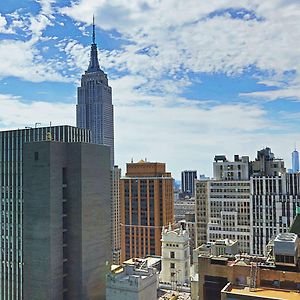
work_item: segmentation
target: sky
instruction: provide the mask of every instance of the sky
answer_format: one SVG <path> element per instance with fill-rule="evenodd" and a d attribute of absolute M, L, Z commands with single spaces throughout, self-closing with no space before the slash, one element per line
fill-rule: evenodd
<path fill-rule="evenodd" d="M 181 170 L 197 170 L 200 175 L 212 176 L 212 163 L 215 155 L 225 154 L 230 161 L 234 154 L 247 155 L 254 160 L 257 150 L 270 146 L 276 157 L 283 158 L 290 169 L 291 153 L 300 140 L 300 0 L 81 0 L 72 1 L 38 0 L 10 0 L 0 2 L 0 130 L 23 128 L 41 122 L 42 126 L 67 124 L 75 125 L 76 90 L 80 83 L 80 77 L 88 67 L 93 14 L 95 15 L 96 35 L 101 68 L 108 74 L 109 83 L 113 89 L 116 163 L 125 171 L 125 163 L 146 158 L 150 161 L 164 161 L 175 179 L 179 179 Z"/>

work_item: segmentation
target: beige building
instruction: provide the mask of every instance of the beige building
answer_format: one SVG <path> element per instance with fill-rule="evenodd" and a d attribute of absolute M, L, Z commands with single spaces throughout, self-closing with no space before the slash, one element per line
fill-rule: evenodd
<path fill-rule="evenodd" d="M 162 256 L 162 270 L 160 276 L 160 281 L 167 283 L 179 283 L 182 285 L 190 282 L 190 258 L 189 237 L 188 230 L 186 230 L 181 227 L 173 230 L 170 224 L 167 228 L 163 228 L 161 234 Z"/>
<path fill-rule="evenodd" d="M 124 265 L 114 269 L 107 275 L 106 280 L 106 300 L 157 300 L 158 279 L 158 275 L 156 269 L 145 267 L 147 268 L 141 268 L 140 266 L 128 265 Z"/>
<path fill-rule="evenodd" d="M 192 213 L 186 213 L 184 219 L 179 221 L 178 223 L 185 229 L 187 229 L 189 233 L 189 238 L 190 238 L 189 242 L 190 246 L 190 254 L 192 257 L 192 253 L 195 248 L 195 243 L 196 229 L 195 214 L 194 212 Z"/>
<path fill-rule="evenodd" d="M 166 172 L 165 163 L 147 162 L 142 160 L 137 163 L 127 163 L 127 171 L 125 177 L 120 179 L 121 241 L 121 262 L 133 257 L 145 257 L 149 255 L 161 255 L 161 233 L 162 227 L 173 223 L 174 215 L 174 210 L 173 179 L 170 172 Z"/>
<path fill-rule="evenodd" d="M 208 180 L 204 181 L 196 181 L 196 248 L 207 242 L 215 242 L 216 240 L 225 239 L 238 240 L 239 244 L 239 249 L 245 253 L 250 253 L 250 180 L 244 180 L 238 181 L 236 180 Z"/>

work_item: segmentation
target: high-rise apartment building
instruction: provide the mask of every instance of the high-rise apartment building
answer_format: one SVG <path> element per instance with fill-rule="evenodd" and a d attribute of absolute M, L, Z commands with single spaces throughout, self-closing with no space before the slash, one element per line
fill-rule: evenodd
<path fill-rule="evenodd" d="M 113 169 L 114 163 L 114 124 L 113 115 L 112 94 L 112 90 L 108 83 L 107 75 L 101 69 L 99 65 L 97 49 L 97 45 L 95 41 L 95 26 L 93 23 L 93 37 L 91 47 L 90 60 L 88 68 L 82 76 L 81 81 L 81 85 L 78 89 L 77 99 L 78 98 L 76 109 L 77 113 L 77 127 L 90 129 L 92 134 L 92 142 L 98 144 L 102 144 L 110 146 L 111 165 L 111 169 Z"/>
<path fill-rule="evenodd" d="M 69 126 L 57 126 L 53 127 L 34 128 L 0 132 L 0 189 L 1 211 L 0 216 L 1 230 L 0 249 L 1 247 L 0 258 L 1 262 L 0 271 L 0 290 L 1 300 L 11 300 L 9 299 L 19 300 L 23 299 L 23 268 L 24 264 L 23 253 L 23 205 L 24 201 L 23 196 L 23 182 L 24 178 L 23 167 L 23 144 L 27 142 L 36 141 L 43 141 L 50 139 L 54 141 L 73 142 L 90 142 L 90 131 Z"/>
<path fill-rule="evenodd" d="M 24 259 L 24 270 L 23 274 L 24 282 L 24 300 L 60 300 L 73 299 L 92 300 L 105 299 L 105 275 L 108 270 L 111 259 L 111 250 L 110 243 L 107 243 L 111 235 L 110 196 L 111 198 L 110 179 L 111 173 L 110 164 L 109 147 L 88 143 L 68 143 L 49 141 L 25 143 L 23 151 L 23 171 L 24 205 L 23 214 L 24 220 L 23 237 Z"/>
<path fill-rule="evenodd" d="M 161 255 L 161 231 L 163 226 L 167 226 L 169 223 L 173 223 L 174 213 L 173 190 L 173 179 L 170 172 L 166 172 L 165 163 L 147 162 L 142 160 L 137 163 L 127 163 L 127 169 L 126 176 L 120 179 L 120 199 L 121 221 L 121 262 L 132 257 L 144 257 L 148 255 Z"/>
<path fill-rule="evenodd" d="M 195 194 L 195 181 L 197 178 L 197 171 L 193 170 L 186 170 L 181 172 L 181 185 L 182 193 L 185 195 L 194 196 Z"/>
<path fill-rule="evenodd" d="M 299 172 L 299 152 L 295 149 L 292 153 L 292 172 Z"/>

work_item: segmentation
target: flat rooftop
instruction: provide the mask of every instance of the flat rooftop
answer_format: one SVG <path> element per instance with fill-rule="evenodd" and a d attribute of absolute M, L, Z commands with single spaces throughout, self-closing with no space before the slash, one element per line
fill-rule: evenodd
<path fill-rule="evenodd" d="M 296 291 L 283 290 L 264 287 L 258 287 L 252 291 L 251 292 L 249 287 L 234 286 L 229 285 L 231 286 L 227 286 L 221 291 L 227 294 L 232 294 L 248 296 L 254 297 L 256 299 L 262 298 L 263 299 L 277 299 L 288 300 L 299 300 L 300 298 L 300 293 Z"/>

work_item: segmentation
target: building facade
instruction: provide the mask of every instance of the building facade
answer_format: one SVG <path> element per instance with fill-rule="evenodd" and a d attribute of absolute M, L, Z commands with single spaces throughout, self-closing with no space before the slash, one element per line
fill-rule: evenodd
<path fill-rule="evenodd" d="M 112 204 L 112 234 L 113 256 L 113 263 L 116 264 L 120 264 L 121 246 L 121 228 L 120 221 L 121 223 L 120 214 L 120 187 L 121 169 L 117 167 L 119 166 L 114 166 L 114 168 L 112 172 L 112 182 L 113 198 L 114 200 Z"/>
<path fill-rule="evenodd" d="M 160 163 L 146 162 L 142 160 L 137 163 L 127 163 L 127 169 L 126 176 L 120 179 L 120 199 L 121 221 L 121 262 L 132 257 L 144 257 L 148 255 L 161 255 L 161 228 L 173 222 L 174 214 L 173 185 L 173 179 L 170 173 L 166 172 L 164 163 Z"/>
<path fill-rule="evenodd" d="M 206 181 L 196 181 L 196 248 L 207 242 L 215 242 L 216 240 L 225 239 L 238 240 L 240 250 L 245 253 L 250 253 L 250 245 L 251 241 L 250 236 L 250 180 L 244 180 L 238 181 L 236 180 L 210 180 Z"/>
<path fill-rule="evenodd" d="M 250 204 L 251 218 L 251 248 L 250 253 L 264 255 L 266 250 L 266 246 L 271 239 L 279 233 L 283 233 L 288 231 L 296 214 L 296 209 L 300 204 L 300 173 L 285 173 L 280 176 L 258 177 L 251 177 L 251 200 Z"/>
<path fill-rule="evenodd" d="M 213 179 L 209 180 L 200 180 L 196 181 L 196 194 L 195 198 L 196 204 L 195 216 L 196 222 L 196 248 L 207 242 L 215 242 L 216 240 L 225 239 L 238 240 L 240 249 L 243 252 L 249 253 L 250 249 L 250 183 L 249 179 L 250 171 L 250 166 L 249 157 L 236 155 L 234 157 L 234 161 L 228 161 L 225 155 L 219 155 L 215 157 L 213 165 Z"/>
<path fill-rule="evenodd" d="M 95 27 L 93 23 L 93 40 L 91 45 L 90 60 L 88 68 L 82 76 L 81 79 L 81 85 L 77 91 L 77 104 L 76 108 L 77 116 L 77 127 L 90 129 L 92 136 L 92 143 L 108 145 L 110 147 L 111 169 L 114 167 L 114 124 L 112 98 L 112 90 L 108 83 L 107 75 L 101 69 L 99 65 L 97 49 L 97 45 L 95 42 Z"/>
<path fill-rule="evenodd" d="M 24 300 L 50 300 L 79 299 L 88 300 L 105 299 L 105 274 L 108 270 L 111 259 L 111 247 L 107 242 L 110 238 L 111 232 L 110 199 L 111 195 L 109 147 L 101 145 L 86 143 L 66 143 L 50 141 L 25 143 L 23 152 L 24 192 L 24 232 L 23 236 L 24 250 Z"/>
<path fill-rule="evenodd" d="M 167 228 L 163 228 L 161 233 L 162 261 L 162 270 L 160 274 L 160 280 L 165 283 L 178 284 L 182 285 L 190 282 L 190 256 L 189 235 L 188 230 L 184 229 L 180 226 L 181 227 L 173 230 L 170 224 Z"/>
<path fill-rule="evenodd" d="M 178 200 L 174 201 L 174 212 L 175 222 L 179 222 L 180 220 L 184 219 L 186 214 L 195 212 L 195 201 L 192 197 L 191 199 L 183 200 Z"/>
<path fill-rule="evenodd" d="M 0 132 L 0 187 L 1 211 L 0 215 L 1 231 L 0 247 L 1 249 L 0 258 L 2 262 L 0 269 L 0 294 L 2 300 L 23 300 L 23 268 L 24 264 L 23 253 L 23 182 L 24 178 L 23 167 L 23 146 L 26 142 L 51 140 L 55 141 L 72 142 L 90 142 L 90 131 L 69 126 L 57 126 L 53 127 L 33 128 Z"/>
<path fill-rule="evenodd" d="M 248 180 L 250 172 L 249 158 L 250 157 L 246 156 L 239 157 L 239 155 L 234 155 L 234 161 L 228 161 L 225 155 L 217 155 L 219 156 L 215 156 L 213 166 L 213 175 L 214 179 L 219 180 Z"/>
<path fill-rule="evenodd" d="M 193 250 L 197 247 L 195 247 L 196 230 L 195 213 L 186 213 L 184 219 L 183 219 L 178 222 L 183 228 L 188 230 L 189 234 L 189 238 L 190 238 L 189 242 L 190 246 L 190 254 L 192 255 Z"/>
<path fill-rule="evenodd" d="M 288 229 L 296 213 L 296 207 L 299 202 L 299 173 L 287 174 L 284 165 L 284 161 L 275 157 L 268 147 L 257 152 L 257 156 L 254 161 L 250 161 L 248 156 L 239 157 L 235 154 L 233 162 L 228 161 L 224 155 L 215 157 L 214 168 L 214 180 L 196 181 L 196 248 L 207 242 L 213 242 L 219 239 L 227 239 L 238 240 L 240 252 L 259 255 L 263 255 L 269 240 L 277 234 Z"/>
<path fill-rule="evenodd" d="M 270 149 L 271 148 L 267 147 L 258 151 L 257 152 L 257 156 L 255 160 L 251 162 L 250 170 L 251 176 L 255 177 L 258 176 L 279 176 L 284 173 L 286 173 L 286 169 L 283 160 L 279 158 L 275 158 L 274 152 L 273 154 Z"/>
<path fill-rule="evenodd" d="M 195 183 L 194 183 L 197 178 L 197 171 L 195 170 L 186 170 L 181 172 L 181 186 L 182 192 L 184 195 L 188 195 L 193 197 L 195 193 L 195 186 L 194 188 Z"/>
<path fill-rule="evenodd" d="M 140 269 L 139 266 L 129 265 L 124 265 L 112 271 L 107 275 L 106 283 L 106 300 L 120 300 L 118 299 L 127 300 L 157 300 L 158 276 L 155 269 L 146 267 Z"/>

